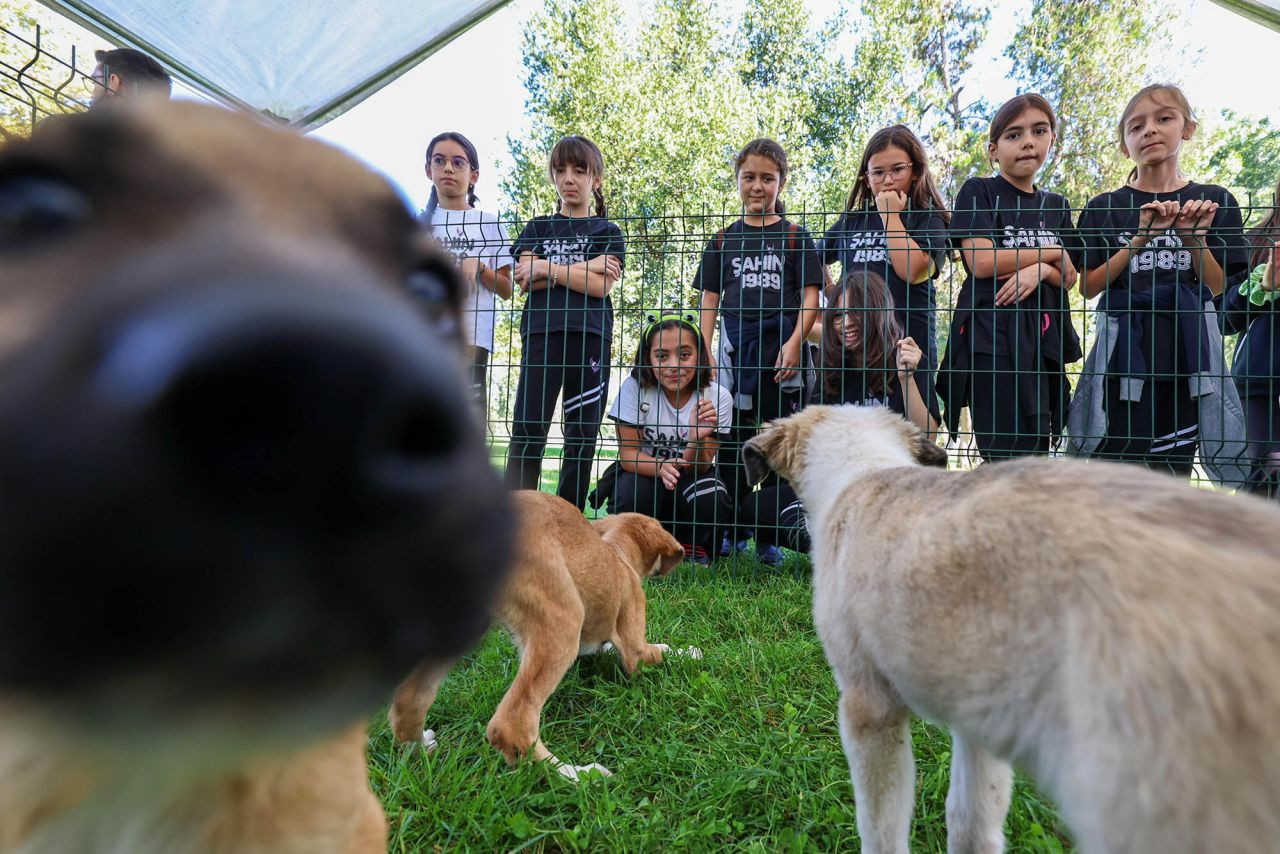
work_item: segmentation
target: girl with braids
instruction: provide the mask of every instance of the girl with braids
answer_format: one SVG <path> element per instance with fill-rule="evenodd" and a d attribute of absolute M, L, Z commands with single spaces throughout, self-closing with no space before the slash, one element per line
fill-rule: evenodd
<path fill-rule="evenodd" d="M 589 139 L 576 135 L 559 140 L 549 156 L 549 176 L 559 196 L 558 212 L 531 219 L 513 243 L 512 254 L 516 259 L 515 281 L 526 296 L 520 324 L 522 355 L 505 481 L 513 488 L 538 489 L 542 460 L 554 407 L 563 390 L 564 443 L 557 494 L 581 508 L 585 506 L 595 445 L 606 402 L 613 326 L 613 309 L 609 294 L 622 273 L 625 248 L 621 229 L 607 219 L 602 184 L 604 165 L 601 150 Z"/>
<path fill-rule="evenodd" d="M 843 275 L 853 270 L 870 271 L 887 283 L 899 326 L 923 349 L 921 369 L 913 376 L 925 400 L 933 397 L 932 372 L 938 368 L 934 280 L 939 275 L 946 250 L 949 213 L 929 169 L 927 154 L 919 138 L 905 125 L 895 125 L 876 132 L 868 141 L 844 212 L 818 243 L 824 263 L 840 262 Z"/>
<path fill-rule="evenodd" d="M 1048 452 L 1065 425 L 1070 389 L 1064 367 L 1082 356 L 1068 313 L 1067 293 L 1078 275 L 1070 253 L 1077 248 L 1070 207 L 1064 196 L 1039 188 L 1034 181 L 1056 138 L 1056 117 L 1045 97 L 1027 92 L 1008 101 L 998 109 L 991 121 L 987 152 L 998 174 L 966 180 L 957 197 L 949 235 L 961 255 L 967 275 L 959 293 L 938 388 L 946 409 L 947 425 L 954 435 L 962 408 L 969 406 L 977 448 L 986 462 Z"/>
<path fill-rule="evenodd" d="M 475 147 L 464 135 L 454 132 L 445 132 L 434 137 L 427 146 L 425 171 L 432 184 L 430 199 L 421 217 L 433 235 L 458 263 L 469 290 L 463 313 L 464 333 L 471 345 L 471 378 L 473 393 L 487 425 L 487 394 L 486 371 L 489 356 L 494 347 L 496 298 L 509 299 L 512 293 L 511 272 L 512 262 L 505 230 L 496 215 L 476 209 L 475 184 L 479 177 L 479 160 Z"/>
<path fill-rule="evenodd" d="M 939 432 L 940 418 L 935 396 L 923 393 L 914 378 L 923 363 L 923 350 L 909 335 L 904 338 L 890 289 L 877 273 L 855 266 L 843 274 L 839 282 L 827 286 L 825 317 L 822 325 L 821 364 L 812 403 L 840 405 L 886 406 L 932 436 Z M 781 545 L 800 552 L 809 550 L 809 540 L 803 508 L 791 486 L 784 482 L 761 489 L 755 507 L 754 522 L 758 552 L 767 553 Z"/>
<path fill-rule="evenodd" d="M 797 411 L 803 403 L 803 378 L 800 370 L 806 337 L 816 317 L 818 290 L 825 280 L 825 270 L 809 232 L 784 218 L 779 194 L 785 187 L 788 171 L 785 150 L 774 140 L 761 138 L 748 143 L 735 158 L 734 169 L 744 215 L 708 240 L 692 287 L 701 291 L 700 326 L 709 353 L 715 326 L 720 325 L 719 382 L 734 394 L 734 422 L 729 440 L 721 443 L 719 455 L 721 476 L 727 484 L 734 508 L 752 498 L 739 457 L 741 445 L 765 422 Z M 740 529 L 733 538 L 745 549 L 746 532 Z"/>
<path fill-rule="evenodd" d="M 1248 488 L 1273 497 L 1280 495 L 1280 307 L 1280 186 L 1278 182 L 1269 214 L 1248 232 L 1250 274 L 1240 285 L 1228 284 L 1223 299 L 1223 321 L 1227 332 L 1240 332 L 1232 365 L 1232 374 L 1244 408 L 1248 454 L 1252 464 Z"/>

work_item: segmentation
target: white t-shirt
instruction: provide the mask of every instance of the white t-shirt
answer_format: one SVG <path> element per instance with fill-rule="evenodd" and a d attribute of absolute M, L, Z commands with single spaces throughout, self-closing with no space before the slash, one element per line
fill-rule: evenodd
<path fill-rule="evenodd" d="M 455 259 L 478 258 L 488 267 L 495 270 L 513 265 L 505 228 L 494 214 L 477 210 L 448 210 L 437 207 L 431 221 L 433 235 Z M 482 285 L 476 285 L 464 304 L 463 320 L 468 340 L 476 346 L 491 352 L 494 348 L 496 304 L 496 293 Z"/>
<path fill-rule="evenodd" d="M 678 410 L 672 407 L 659 385 L 643 389 L 634 377 L 628 376 L 623 382 L 608 414 L 615 422 L 639 428 L 641 432 L 641 451 L 659 460 L 675 459 L 682 454 L 688 442 L 690 418 L 698 401 L 704 397 L 715 401 L 718 419 L 717 434 L 727 435 L 732 424 L 733 412 L 732 396 L 727 390 L 715 383 L 696 393 Z"/>

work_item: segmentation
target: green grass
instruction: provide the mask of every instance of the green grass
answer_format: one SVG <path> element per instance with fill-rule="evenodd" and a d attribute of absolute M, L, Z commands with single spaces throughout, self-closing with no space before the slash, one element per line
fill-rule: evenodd
<path fill-rule="evenodd" d="M 648 639 L 703 649 L 702 661 L 674 657 L 627 680 L 614 655 L 594 656 L 575 663 L 543 711 L 542 736 L 553 753 L 571 764 L 602 763 L 615 775 L 573 784 L 541 764 L 527 763 L 510 770 L 484 739 L 485 724 L 516 671 L 514 648 L 501 630 L 494 630 L 445 682 L 427 723 L 437 731 L 441 747 L 429 756 L 397 747 L 382 719 L 372 729 L 370 777 L 392 824 L 392 851 L 814 851 L 857 850 L 853 797 L 836 725 L 836 690 L 813 628 L 807 559 L 795 555 L 781 570 L 763 570 L 748 555 L 707 569 L 682 566 L 669 577 L 648 582 Z M 946 735 L 919 721 L 913 727 L 917 772 L 912 851 L 945 851 L 944 807 L 950 757 Z M 1067 848 L 1052 807 L 1019 777 L 1006 830 L 1011 852 L 1063 851 Z"/>

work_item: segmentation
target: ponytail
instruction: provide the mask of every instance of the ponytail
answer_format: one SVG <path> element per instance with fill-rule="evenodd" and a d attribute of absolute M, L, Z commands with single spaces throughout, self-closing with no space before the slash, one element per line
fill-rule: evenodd
<path fill-rule="evenodd" d="M 607 217 L 605 198 L 602 190 L 599 186 L 592 189 L 595 202 L 595 212 L 598 217 L 603 218 Z"/>
<path fill-rule="evenodd" d="M 438 205 L 438 194 L 433 182 L 428 201 L 423 213 L 423 218 L 429 234 L 434 232 L 433 218 Z"/>

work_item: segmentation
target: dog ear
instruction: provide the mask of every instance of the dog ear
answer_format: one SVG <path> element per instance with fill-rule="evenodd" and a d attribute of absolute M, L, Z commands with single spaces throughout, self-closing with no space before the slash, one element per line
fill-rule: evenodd
<path fill-rule="evenodd" d="M 790 473 L 794 450 L 791 446 L 785 422 L 775 421 L 766 425 L 761 432 L 744 444 L 741 453 L 749 484 L 754 486 L 762 482 L 770 472 L 776 470 L 786 478 Z"/>
<path fill-rule="evenodd" d="M 940 447 L 925 431 L 915 428 L 911 437 L 909 445 L 912 455 L 921 465 L 946 469 L 948 464 L 948 455 L 944 448 Z"/>

